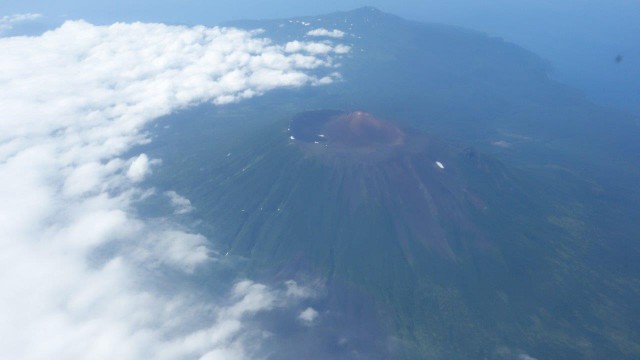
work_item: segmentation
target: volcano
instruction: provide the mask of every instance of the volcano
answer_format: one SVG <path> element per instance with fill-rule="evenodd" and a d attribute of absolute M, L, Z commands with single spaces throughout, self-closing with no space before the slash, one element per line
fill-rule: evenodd
<path fill-rule="evenodd" d="M 543 223 L 541 206 L 535 201 L 536 189 L 500 163 L 469 148 L 449 143 L 416 130 L 401 127 L 363 111 L 320 110 L 298 113 L 283 127 L 272 126 L 241 142 L 248 145 L 231 149 L 212 181 L 216 186 L 193 187 L 203 192 L 197 198 L 208 199 L 205 216 L 219 238 L 226 241 L 225 254 L 250 258 L 255 275 L 270 273 L 287 278 L 302 273 L 321 279 L 328 292 L 327 307 L 354 323 L 367 323 L 364 318 L 376 318 L 382 333 L 399 328 L 412 340 L 403 349 L 409 354 L 454 354 L 461 338 L 467 344 L 474 343 L 472 354 L 490 352 L 493 336 L 491 328 L 498 318 L 513 323 L 513 314 L 532 293 L 532 277 L 540 275 L 548 258 L 520 256 L 545 243 L 545 238 L 528 238 L 525 234 L 534 224 Z M 415 338 L 416 334 L 444 333 L 446 338 Z M 510 215 L 514 212 L 528 214 L 523 222 Z M 537 235 L 550 230 L 538 227 Z M 370 301 L 372 310 L 362 311 Z"/>
<path fill-rule="evenodd" d="M 640 311 L 636 305 L 640 296 L 637 241 L 640 237 L 638 179 L 639 132 L 636 119 L 598 106 L 553 80 L 546 63 L 532 53 L 502 40 L 458 28 L 413 22 L 366 7 L 355 11 L 300 19 L 238 22 L 232 25 L 261 30 L 279 44 L 305 36 L 309 30 L 302 22 L 328 29 L 341 28 L 352 51 L 339 60 L 342 80 L 329 85 L 269 93 L 245 102 L 217 107 L 202 105 L 161 120 L 144 152 L 163 161 L 154 171 L 157 190 L 173 190 L 191 200 L 193 221 L 224 255 L 241 260 L 245 276 L 267 283 L 293 279 L 317 285 L 320 298 L 310 305 L 319 312 L 315 326 L 288 324 L 268 330 L 273 334 L 285 334 L 283 345 L 273 352 L 273 359 L 608 359 L 639 358 Z"/>
<path fill-rule="evenodd" d="M 557 191 L 550 194 L 549 187 L 471 147 L 453 143 L 364 111 L 315 110 L 297 113 L 279 121 L 271 121 L 253 131 L 238 133 L 237 126 L 214 129 L 219 144 L 230 138 L 234 141 L 205 167 L 198 161 L 192 171 L 183 164 L 178 174 L 183 193 L 188 193 L 206 228 L 223 244 L 222 253 L 248 259 L 250 276 L 266 281 L 270 279 L 311 278 L 322 285 L 325 300 L 319 306 L 330 320 L 309 337 L 335 343 L 340 339 L 328 340 L 338 332 L 349 333 L 349 345 L 339 349 L 343 357 L 321 351 L 303 352 L 305 358 L 352 358 L 353 351 L 367 358 L 482 358 L 511 359 L 518 356 L 521 347 L 532 347 L 540 354 L 561 354 L 568 359 L 579 353 L 555 333 L 587 334 L 580 323 L 558 327 L 555 316 L 568 316 L 562 311 L 567 289 L 575 285 L 576 277 L 558 278 L 568 257 L 565 247 L 573 236 L 554 220 L 562 197 Z M 587 306 L 588 294 L 573 302 Z M 284 358 L 299 358 L 298 352 Z M 578 265 L 583 259 L 570 257 Z M 185 152 L 177 158 L 194 156 Z M 251 111 L 246 118 L 257 116 Z"/>

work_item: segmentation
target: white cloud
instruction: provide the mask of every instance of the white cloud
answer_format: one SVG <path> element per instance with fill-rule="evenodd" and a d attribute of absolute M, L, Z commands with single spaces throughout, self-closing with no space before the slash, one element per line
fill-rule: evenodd
<path fill-rule="evenodd" d="M 143 237 L 146 239 L 143 247 L 137 249 L 138 253 L 143 255 L 137 258 L 143 260 L 147 263 L 155 262 L 161 265 L 166 265 L 183 271 L 188 273 L 192 273 L 198 265 L 204 264 L 210 260 L 210 251 L 207 246 L 207 240 L 203 235 L 188 233 L 173 229 L 152 232 Z"/>
<path fill-rule="evenodd" d="M 510 348 L 505 346 L 501 346 L 496 349 L 496 353 L 500 358 L 522 360 L 537 360 L 537 358 L 531 356 L 526 353 L 519 350 Z"/>
<path fill-rule="evenodd" d="M 103 182 L 113 173 L 121 169 L 123 162 L 117 159 L 105 164 L 97 162 L 90 162 L 77 166 L 71 167 L 66 169 L 68 173 L 64 182 L 63 190 L 65 194 L 71 197 L 85 194 L 92 191 L 101 191 L 103 187 Z"/>
<path fill-rule="evenodd" d="M 174 208 L 174 214 L 186 214 L 192 212 L 194 209 L 189 199 L 185 198 L 174 191 L 167 191 L 163 194 L 168 197 L 171 203 Z"/>
<path fill-rule="evenodd" d="M 41 14 L 31 13 L 27 13 L 23 14 L 16 14 L 12 15 L 4 16 L 0 18 L 0 36 L 4 32 L 10 30 L 17 24 L 22 22 L 33 21 L 43 16 Z"/>
<path fill-rule="evenodd" d="M 285 44 L 285 51 L 289 53 L 301 52 L 305 52 L 309 54 L 316 55 L 327 55 L 332 53 L 337 54 L 345 54 L 350 51 L 350 47 L 343 44 L 339 44 L 335 46 L 329 43 L 325 42 L 307 42 L 295 40 L 289 42 Z"/>
<path fill-rule="evenodd" d="M 345 54 L 351 51 L 351 47 L 343 44 L 339 44 L 334 47 L 334 52 L 337 54 Z"/>
<path fill-rule="evenodd" d="M 309 325 L 313 324 L 313 323 L 317 318 L 319 316 L 318 312 L 314 309 L 310 307 L 308 307 L 300 313 L 298 317 L 304 324 Z"/>
<path fill-rule="evenodd" d="M 151 163 L 148 158 L 146 154 L 143 153 L 136 157 L 131 163 L 128 169 L 127 173 L 127 177 L 134 182 L 139 182 L 143 180 L 147 175 L 151 173 Z"/>
<path fill-rule="evenodd" d="M 307 33 L 308 36 L 321 37 L 325 37 L 340 38 L 344 37 L 345 33 L 343 31 L 336 29 L 334 29 L 330 31 L 324 28 L 317 28 L 319 29 L 315 29 L 308 32 Z"/>
<path fill-rule="evenodd" d="M 533 357 L 526 354 L 521 354 L 518 356 L 518 360 L 535 360 L 537 359 Z"/>
<path fill-rule="evenodd" d="M 316 296 L 312 289 L 306 286 L 300 286 L 296 281 L 292 280 L 285 281 L 286 289 L 286 295 L 291 298 L 298 299 L 303 299 L 312 297 Z"/>
<path fill-rule="evenodd" d="M 506 148 L 510 148 L 512 145 L 512 144 L 506 141 L 502 140 L 497 140 L 499 141 L 493 141 L 491 144 L 498 147 Z"/>
<path fill-rule="evenodd" d="M 275 88 L 325 84 L 335 78 L 333 54 L 341 53 L 337 45 L 305 42 L 298 50 L 272 43 L 255 32 L 223 28 L 187 27 L 137 23 L 97 26 L 81 21 L 71 21 L 40 36 L 0 38 L 0 252 L 0 357 L 19 359 L 112 359 L 253 358 L 259 344 L 248 340 L 256 329 L 247 328 L 246 318 L 311 293 L 293 282 L 280 292 L 246 280 L 235 285 L 227 306 L 216 306 L 215 298 L 195 296 L 181 281 L 170 281 L 165 273 L 175 272 L 186 279 L 215 263 L 207 238 L 177 225 L 171 218 L 145 219 L 136 214 L 136 202 L 151 193 L 139 184 L 158 162 L 141 153 L 128 160 L 122 157 L 137 145 L 150 141 L 142 129 L 153 119 L 185 107 L 204 102 L 221 104 L 253 97 Z M 190 210 L 188 199 L 170 196 L 176 214 Z M 2 19 L 4 24 L 17 20 Z"/>

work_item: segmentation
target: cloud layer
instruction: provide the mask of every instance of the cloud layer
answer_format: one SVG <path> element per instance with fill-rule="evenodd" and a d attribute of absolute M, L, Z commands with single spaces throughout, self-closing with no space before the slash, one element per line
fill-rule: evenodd
<path fill-rule="evenodd" d="M 281 306 L 307 292 L 295 283 L 287 283 L 286 289 L 276 290 L 247 280 L 237 283 L 223 302 L 212 295 L 197 296 L 188 287 L 189 278 L 216 266 L 218 261 L 206 237 L 177 225 L 171 217 L 145 219 L 136 212 L 137 201 L 154 195 L 152 189 L 144 189 L 144 181 L 162 161 L 143 154 L 123 159 L 124 153 L 150 140 L 142 130 L 152 119 L 201 102 L 223 104 L 249 98 L 277 88 L 327 84 L 340 76 L 334 70 L 335 57 L 348 52 L 347 46 L 309 42 L 280 46 L 260 36 L 260 32 L 226 28 L 185 27 L 138 23 L 97 26 L 81 21 L 71 21 L 41 36 L 0 38 L 0 196 L 0 288 L 0 357 L 19 359 L 141 359 L 179 359 L 183 358 L 230 359 L 255 357 L 260 343 L 245 341 L 256 330 L 247 328 L 245 319 L 255 313 Z M 176 214 L 187 214 L 192 208 L 188 200 L 171 191 L 167 193 Z"/>

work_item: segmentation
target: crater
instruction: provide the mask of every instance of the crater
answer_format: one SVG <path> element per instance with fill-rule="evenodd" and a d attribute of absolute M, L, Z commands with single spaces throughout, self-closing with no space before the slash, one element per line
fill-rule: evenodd
<path fill-rule="evenodd" d="M 352 148 L 359 149 L 373 149 L 391 147 L 402 145 L 405 139 L 405 133 L 398 128 L 377 118 L 366 112 L 360 111 L 348 112 L 333 110 L 320 110 L 300 113 L 292 120 L 289 129 L 293 140 L 306 143 L 321 144 L 328 146 L 348 149 Z"/>

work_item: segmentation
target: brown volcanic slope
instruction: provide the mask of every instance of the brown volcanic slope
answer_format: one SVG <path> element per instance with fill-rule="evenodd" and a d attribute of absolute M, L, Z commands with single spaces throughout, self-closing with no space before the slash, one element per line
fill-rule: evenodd
<path fill-rule="evenodd" d="M 344 112 L 328 110 L 301 113 L 294 118 L 290 128 L 293 137 L 299 141 L 310 143 L 326 143 L 335 148 L 341 148 L 347 151 L 352 151 L 356 149 L 373 151 L 382 148 L 389 148 L 402 145 L 406 134 L 398 128 L 382 121 L 370 114 L 362 111 Z"/>
<path fill-rule="evenodd" d="M 350 147 L 400 146 L 404 140 L 404 133 L 397 128 L 384 122 L 365 112 L 357 111 L 337 115 L 329 118 L 322 128 L 323 132 L 330 143 Z"/>
<path fill-rule="evenodd" d="M 363 111 L 347 112 L 325 110 L 301 113 L 291 121 L 290 130 L 293 142 L 302 148 L 307 155 L 316 155 L 333 175 L 328 179 L 332 192 L 340 191 L 332 203 L 344 202 L 346 212 L 357 213 L 367 207 L 393 209 L 386 220 L 395 229 L 388 240 L 399 242 L 406 259 L 413 262 L 415 252 L 411 247 L 418 245 L 450 258 L 455 258 L 455 254 L 447 242 L 444 225 L 448 220 L 454 220 L 459 231 L 474 232 L 472 224 L 462 215 L 465 211 L 461 205 L 473 204 L 482 208 L 482 201 L 465 191 L 464 186 L 457 181 L 455 168 L 445 170 L 438 165 L 449 164 L 444 158 L 451 157 L 453 149 L 430 140 L 423 134 L 404 132 L 397 127 L 376 118 L 372 115 Z M 351 226 L 360 226 L 355 221 Z"/>

